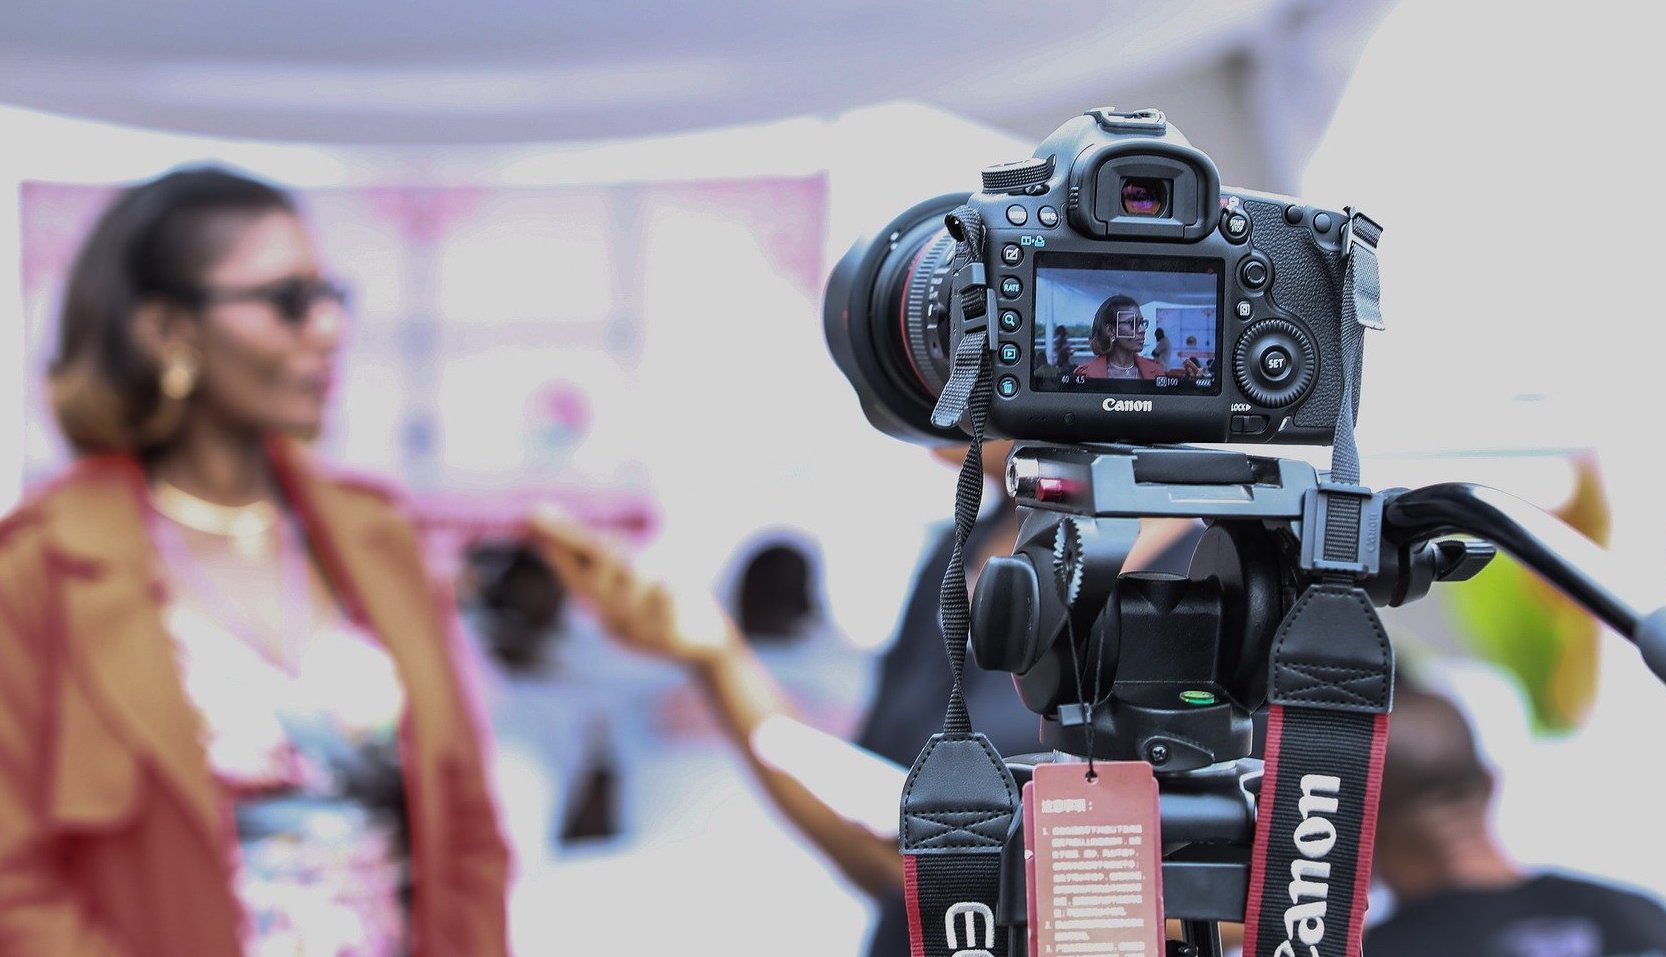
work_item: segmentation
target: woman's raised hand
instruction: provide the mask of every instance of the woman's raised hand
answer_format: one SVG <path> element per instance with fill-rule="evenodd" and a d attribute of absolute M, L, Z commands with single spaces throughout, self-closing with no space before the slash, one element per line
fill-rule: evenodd
<path fill-rule="evenodd" d="M 702 663 L 723 650 L 727 643 L 737 637 L 732 623 L 711 604 L 712 615 L 689 614 L 699 602 L 678 602 L 668 582 L 643 576 L 616 542 L 555 506 L 539 506 L 527 520 L 525 531 L 529 539 L 549 562 L 564 585 L 592 609 L 608 632 L 627 647 L 651 655 L 688 663 Z"/>

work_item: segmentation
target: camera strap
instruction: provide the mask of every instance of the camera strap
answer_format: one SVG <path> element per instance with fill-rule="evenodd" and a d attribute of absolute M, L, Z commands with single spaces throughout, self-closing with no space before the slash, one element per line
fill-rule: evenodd
<path fill-rule="evenodd" d="M 1332 468 L 1305 502 L 1302 564 L 1315 578 L 1282 621 L 1271 647 L 1268 725 L 1246 909 L 1244 957 L 1351 957 L 1360 954 L 1393 680 L 1393 651 L 1362 581 L 1377 571 L 1382 500 L 1359 484 L 1359 460 L 1354 438 L 1354 416 L 1365 328 L 1382 328 L 1376 248 L 1382 229 L 1352 209 L 1341 315 L 1344 383 L 1333 443 Z"/>
<path fill-rule="evenodd" d="M 953 680 L 943 732 L 931 736 L 907 776 L 900 806 L 900 846 L 905 866 L 905 898 L 913 957 L 992 957 L 1007 954 L 1006 929 L 996 924 L 1002 850 L 1019 809 L 1019 789 L 1001 757 L 986 736 L 972 729 L 962 684 L 969 635 L 970 613 L 963 554 L 981 505 L 983 485 L 982 435 L 991 397 L 991 358 L 984 333 L 964 336 L 956 352 L 952 376 L 941 395 L 932 420 L 950 428 L 969 413 L 973 439 L 959 474 L 956 494 L 954 547 L 940 590 L 940 623 Z M 980 260 L 983 230 L 975 211 L 963 206 L 948 218 L 957 241 L 956 268 Z M 975 292 L 962 302 L 978 315 L 987 313 Z"/>

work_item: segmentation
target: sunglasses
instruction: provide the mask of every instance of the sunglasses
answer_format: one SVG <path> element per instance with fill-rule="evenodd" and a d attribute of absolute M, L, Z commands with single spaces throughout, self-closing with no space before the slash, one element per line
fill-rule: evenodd
<path fill-rule="evenodd" d="M 186 292 L 180 297 L 197 308 L 237 302 L 262 302 L 270 305 L 283 321 L 294 326 L 304 325 L 315 308 L 323 303 L 345 308 L 349 296 L 345 287 L 333 281 L 311 277 L 290 277 L 256 286 L 236 287 L 205 286 Z"/>

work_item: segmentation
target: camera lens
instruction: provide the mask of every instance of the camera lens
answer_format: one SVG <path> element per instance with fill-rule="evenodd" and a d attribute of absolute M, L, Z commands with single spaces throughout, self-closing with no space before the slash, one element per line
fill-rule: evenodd
<path fill-rule="evenodd" d="M 833 269 L 824 298 L 824 330 L 832 356 L 857 393 L 863 409 L 873 426 L 888 434 L 911 441 L 965 441 L 962 432 L 933 427 L 929 417 L 949 375 L 951 362 L 947 272 L 956 247 L 944 224 L 944 216 L 964 203 L 968 193 L 940 196 L 909 209 L 877 233 L 857 241 Z"/>
<path fill-rule="evenodd" d="M 1164 215 L 1168 207 L 1169 187 L 1167 180 L 1145 177 L 1123 179 L 1121 190 L 1122 210 L 1129 215 L 1145 217 L 1158 217 Z"/>

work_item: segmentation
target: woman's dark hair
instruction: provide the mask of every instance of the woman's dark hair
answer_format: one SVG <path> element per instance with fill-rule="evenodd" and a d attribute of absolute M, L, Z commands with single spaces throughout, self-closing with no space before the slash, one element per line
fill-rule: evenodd
<path fill-rule="evenodd" d="M 81 247 L 71 269 L 59 318 L 58 347 L 49 370 L 52 409 L 64 436 L 78 452 L 141 451 L 167 441 L 175 423 L 158 421 L 161 408 L 157 363 L 138 346 L 131 328 L 137 309 L 148 300 L 187 296 L 228 249 L 237 229 L 256 216 L 276 212 L 296 214 L 295 200 L 271 185 L 215 166 L 179 169 L 122 191 L 101 215 Z"/>
<path fill-rule="evenodd" d="M 746 562 L 737 590 L 737 624 L 744 635 L 755 643 L 782 643 L 801 636 L 813 620 L 816 608 L 812 595 L 813 579 L 810 561 L 801 549 L 789 544 L 774 544 L 761 549 Z"/>
<path fill-rule="evenodd" d="M 482 541 L 471 546 L 466 555 L 467 565 L 476 583 L 474 600 L 489 654 L 511 673 L 533 672 L 547 663 L 548 648 L 561 634 L 568 591 L 552 567 L 533 547 L 522 542 Z"/>
<path fill-rule="evenodd" d="M 1139 312 L 1139 303 L 1127 295 L 1117 294 L 1106 299 L 1095 312 L 1090 340 L 1091 349 L 1097 355 L 1109 355 L 1114 339 L 1115 316 L 1118 311 L 1130 309 Z"/>

